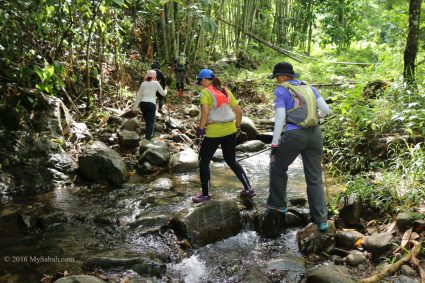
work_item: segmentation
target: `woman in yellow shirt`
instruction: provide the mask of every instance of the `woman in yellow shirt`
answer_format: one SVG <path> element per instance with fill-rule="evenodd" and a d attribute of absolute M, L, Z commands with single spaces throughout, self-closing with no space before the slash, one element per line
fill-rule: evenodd
<path fill-rule="evenodd" d="M 200 93 L 201 117 L 198 128 L 196 133 L 198 138 L 203 138 L 199 154 L 200 180 L 201 180 L 202 192 L 191 198 L 193 202 L 198 203 L 208 201 L 212 198 L 209 193 L 210 181 L 210 174 L 209 165 L 212 157 L 220 144 L 225 161 L 235 174 L 244 186 L 240 193 L 241 196 L 247 196 L 252 197 L 256 195 L 255 191 L 252 189 L 248 179 L 244 170 L 236 160 L 235 155 L 235 150 L 237 138 L 237 133 L 240 132 L 240 125 L 242 117 L 242 111 L 232 93 L 221 85 L 220 81 L 216 78 L 212 70 L 208 69 L 202 69 L 199 73 L 197 77 L 198 84 L 203 87 Z"/>

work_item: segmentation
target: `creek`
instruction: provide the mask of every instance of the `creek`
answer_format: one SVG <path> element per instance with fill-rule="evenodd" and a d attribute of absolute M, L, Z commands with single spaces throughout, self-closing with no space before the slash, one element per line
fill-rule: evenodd
<path fill-rule="evenodd" d="M 133 176 L 121 189 L 97 185 L 71 185 L 57 187 L 54 191 L 38 195 L 12 198 L 1 203 L 0 216 L 1 236 L 0 240 L 1 260 L 0 282 L 39 282 L 44 274 L 53 274 L 66 271 L 73 274 L 83 274 L 82 263 L 86 258 L 95 256 L 120 257 L 134 257 L 151 253 L 164 257 L 167 263 L 167 273 L 161 278 L 156 278 L 154 282 L 268 282 L 265 271 L 267 262 L 285 253 L 300 256 L 296 239 L 296 229 L 289 229 L 276 239 L 266 239 L 261 237 L 250 227 L 249 223 L 244 223 L 242 231 L 236 236 L 187 252 L 180 248 L 179 241 L 170 229 L 165 230 L 155 229 L 166 224 L 167 219 L 182 208 L 195 205 L 191 202 L 191 196 L 200 190 L 199 178 L 197 169 L 183 174 L 162 173 L 156 176 Z M 257 193 L 255 200 L 256 205 L 264 205 L 268 194 L 268 153 L 265 152 L 240 161 Z M 241 185 L 228 167 L 222 162 L 215 162 L 211 165 L 212 187 L 211 192 L 213 197 L 218 199 L 237 198 Z M 306 198 L 305 184 L 301 160 L 297 159 L 289 170 L 288 198 Z M 173 190 L 153 190 L 148 186 L 151 182 L 160 177 L 172 179 Z M 284 282 L 298 281 L 303 274 L 297 272 L 287 275 Z M 118 272 L 109 274 L 110 278 L 118 282 L 124 274 Z M 134 224 L 136 219 L 141 217 L 146 220 Z"/>

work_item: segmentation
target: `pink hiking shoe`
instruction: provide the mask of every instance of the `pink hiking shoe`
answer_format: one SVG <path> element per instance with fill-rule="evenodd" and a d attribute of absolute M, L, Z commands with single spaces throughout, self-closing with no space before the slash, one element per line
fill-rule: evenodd
<path fill-rule="evenodd" d="M 195 203 L 199 203 L 206 202 L 211 200 L 211 195 L 208 194 L 207 196 L 203 195 L 202 192 L 192 197 L 192 201 Z"/>

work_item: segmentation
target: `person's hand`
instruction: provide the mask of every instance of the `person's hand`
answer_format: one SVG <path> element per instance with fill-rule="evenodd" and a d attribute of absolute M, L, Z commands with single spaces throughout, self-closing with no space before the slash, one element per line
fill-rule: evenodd
<path fill-rule="evenodd" d="M 236 137 L 238 138 L 242 133 L 240 125 L 239 127 L 237 127 Z"/>
<path fill-rule="evenodd" d="M 205 128 L 198 128 L 196 132 L 196 137 L 198 138 L 202 138 L 205 134 Z"/>
<path fill-rule="evenodd" d="M 276 158 L 277 151 L 278 145 L 276 145 L 272 144 L 270 158 L 271 162 L 274 162 Z"/>

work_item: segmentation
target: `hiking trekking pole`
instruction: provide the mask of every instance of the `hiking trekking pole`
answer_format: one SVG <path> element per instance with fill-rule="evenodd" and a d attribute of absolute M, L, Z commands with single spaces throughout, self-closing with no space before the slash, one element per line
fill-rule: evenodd
<path fill-rule="evenodd" d="M 327 182 L 327 174 L 325 165 L 323 162 L 321 163 L 324 177 L 324 186 L 326 191 L 326 195 L 328 203 L 329 205 L 330 199 L 329 194 L 329 190 Z"/>
<path fill-rule="evenodd" d="M 242 160 L 247 159 L 262 153 L 267 151 L 271 149 L 268 147 L 251 155 L 246 156 L 238 159 L 236 161 L 238 162 Z"/>

